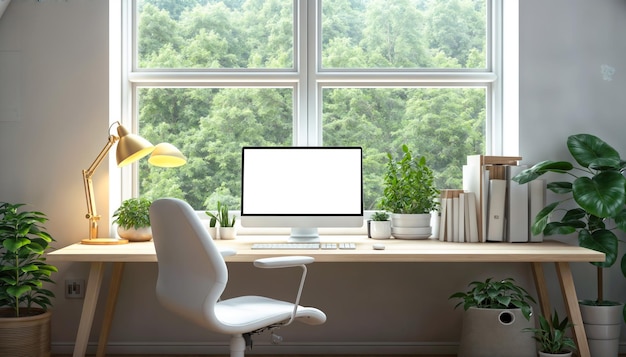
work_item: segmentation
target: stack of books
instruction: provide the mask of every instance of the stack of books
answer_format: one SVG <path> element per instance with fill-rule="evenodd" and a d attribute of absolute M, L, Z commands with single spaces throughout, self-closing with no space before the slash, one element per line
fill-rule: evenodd
<path fill-rule="evenodd" d="M 536 215 L 545 205 L 545 180 L 535 180 L 522 186 L 511 179 L 525 169 L 527 165 L 520 165 L 521 157 L 501 156 L 469 155 L 467 159 L 467 164 L 463 166 L 463 190 L 442 190 L 440 212 L 439 240 L 453 242 L 540 242 L 544 239 L 541 235 L 533 236 L 529 230 Z"/>

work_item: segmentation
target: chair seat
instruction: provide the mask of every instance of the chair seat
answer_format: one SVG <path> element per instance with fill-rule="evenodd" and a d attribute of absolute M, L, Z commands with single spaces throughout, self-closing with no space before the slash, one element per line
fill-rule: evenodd
<path fill-rule="evenodd" d="M 246 333 L 274 324 L 289 320 L 294 307 L 293 303 L 277 300 L 271 298 L 259 296 L 242 296 L 220 301 L 216 304 L 215 311 L 216 316 L 224 326 L 228 330 L 224 333 Z M 321 311 L 315 308 L 299 306 L 295 316 L 298 321 L 313 325 L 321 324 L 326 321 L 326 315 Z"/>

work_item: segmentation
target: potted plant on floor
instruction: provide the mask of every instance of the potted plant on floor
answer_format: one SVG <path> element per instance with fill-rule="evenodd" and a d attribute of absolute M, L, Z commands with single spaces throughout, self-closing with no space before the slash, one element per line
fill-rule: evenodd
<path fill-rule="evenodd" d="M 431 214 L 438 210 L 439 204 L 437 200 L 440 191 L 434 186 L 434 175 L 431 169 L 427 166 L 425 156 L 417 157 L 412 154 L 407 145 L 402 145 L 402 156 L 397 162 L 389 152 L 388 155 L 387 171 L 384 177 L 384 188 L 380 208 L 392 213 L 392 234 L 395 238 L 404 239 L 421 239 L 428 238 L 432 234 L 431 219 Z"/>
<path fill-rule="evenodd" d="M 511 278 L 498 281 L 488 278 L 484 282 L 474 281 L 469 284 L 470 290 L 463 292 L 457 292 L 451 295 L 449 299 L 462 299 L 455 307 L 463 306 L 464 311 L 458 357 L 496 356 L 525 357 L 535 357 L 536 347 L 532 336 L 523 333 L 523 329 L 535 327 L 531 318 L 532 308 L 530 304 L 535 302 L 534 298 Z"/>
<path fill-rule="evenodd" d="M 112 222 L 118 224 L 117 231 L 119 236 L 130 241 L 148 241 L 152 239 L 152 234 L 150 224 L 149 209 L 152 202 L 146 198 L 129 198 L 131 199 L 124 200 L 118 209 L 113 214 L 114 221 Z"/>
<path fill-rule="evenodd" d="M 47 264 L 44 254 L 53 240 L 42 225 L 48 220 L 43 212 L 20 210 L 24 204 L 14 204 L 3 202 L 0 207 L 0 356 L 50 356 L 50 321 L 51 313 L 48 309 L 52 304 L 53 292 L 44 287 L 44 283 L 54 283 L 50 276 L 57 271 L 57 267 Z"/>
<path fill-rule="evenodd" d="M 579 301 L 589 345 L 592 355 L 605 356 L 617 356 L 618 352 L 621 320 L 626 321 L 626 308 L 622 302 L 605 300 L 603 288 L 603 271 L 620 261 L 622 275 L 626 278 L 626 255 L 619 257 L 619 240 L 614 230 L 626 231 L 626 179 L 623 175 L 626 165 L 616 150 L 598 137 L 588 134 L 578 134 L 567 137 L 567 147 L 578 166 L 566 161 L 543 161 L 523 171 L 512 179 L 521 184 L 529 182 L 549 172 L 564 175 L 572 181 L 559 181 L 547 183 L 547 188 L 557 194 L 566 196 L 562 199 L 549 204 L 537 214 L 531 228 L 533 234 L 562 235 L 577 233 L 578 242 L 580 246 L 602 252 L 606 255 L 605 261 L 590 263 L 597 267 L 597 294 L 595 299 Z M 601 331 L 609 332 L 600 336 Z"/>
<path fill-rule="evenodd" d="M 371 217 L 370 228 L 370 238 L 375 239 L 389 239 L 391 235 L 391 222 L 389 219 L 390 217 L 388 213 L 384 211 L 378 211 L 373 213 Z"/>
<path fill-rule="evenodd" d="M 542 315 L 538 315 L 539 323 L 539 328 L 528 328 L 523 331 L 533 332 L 533 338 L 538 342 L 539 348 L 539 357 L 572 357 L 572 351 L 576 350 L 576 345 L 573 339 L 566 335 L 568 329 L 573 326 L 566 317 L 562 320 L 560 320 L 556 309 L 552 315 L 547 318 Z"/>
<path fill-rule="evenodd" d="M 236 235 L 235 225 L 236 217 L 234 216 L 230 217 L 229 214 L 228 206 L 219 201 L 217 203 L 217 211 L 215 214 L 209 211 L 204 211 L 211 219 L 215 218 L 219 225 L 219 239 L 234 239 Z"/>

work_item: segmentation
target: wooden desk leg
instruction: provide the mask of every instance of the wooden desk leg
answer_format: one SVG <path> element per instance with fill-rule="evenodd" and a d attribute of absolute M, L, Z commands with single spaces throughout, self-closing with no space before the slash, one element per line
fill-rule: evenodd
<path fill-rule="evenodd" d="M 123 272 L 124 268 L 124 262 L 118 262 L 113 264 L 113 269 L 108 293 L 107 302 L 99 339 L 96 357 L 104 357 L 105 355 L 109 335 L 112 321 L 114 314 Z"/>
<path fill-rule="evenodd" d="M 549 301 L 549 295 L 547 291 L 547 287 L 543 268 L 542 263 L 536 262 L 531 263 L 534 279 L 535 285 L 542 314 L 545 316 L 549 316 L 551 312 L 551 309 Z"/>
<path fill-rule="evenodd" d="M 566 308 L 569 316 L 570 322 L 574 325 L 572 330 L 578 349 L 578 355 L 581 357 L 590 357 L 590 352 L 588 344 L 576 293 L 570 266 L 568 262 L 556 262 L 556 268 Z"/>
<path fill-rule="evenodd" d="M 97 303 L 99 293 L 102 281 L 104 269 L 104 263 L 100 262 L 92 262 L 90 269 L 81 316 L 78 329 L 74 350 L 73 357 L 83 357 L 85 356 Z"/>

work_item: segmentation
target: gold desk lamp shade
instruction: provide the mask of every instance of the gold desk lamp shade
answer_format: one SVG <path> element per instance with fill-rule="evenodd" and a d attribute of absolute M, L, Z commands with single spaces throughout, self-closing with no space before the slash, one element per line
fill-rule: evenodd
<path fill-rule="evenodd" d="M 116 152 L 116 159 L 118 167 L 122 167 L 130 164 L 152 153 L 149 163 L 156 166 L 165 167 L 177 167 L 186 163 L 186 157 L 173 145 L 166 143 L 159 144 L 155 147 L 149 141 L 138 135 L 130 133 L 121 123 L 117 122 L 111 125 L 110 129 L 117 124 L 117 130 L 118 136 L 110 135 L 107 143 L 90 167 L 87 170 L 83 170 L 83 177 L 87 202 L 88 210 L 86 217 L 89 221 L 89 238 L 81 241 L 84 244 L 121 244 L 128 243 L 128 240 L 116 238 L 98 238 L 98 223 L 100 216 L 96 213 L 95 196 L 93 192 L 92 176 L 115 142 L 119 142 Z"/>
<path fill-rule="evenodd" d="M 177 167 L 185 164 L 187 160 L 185 156 L 173 145 L 168 143 L 158 143 L 155 147 L 148 161 L 152 165 L 160 167 Z"/>

